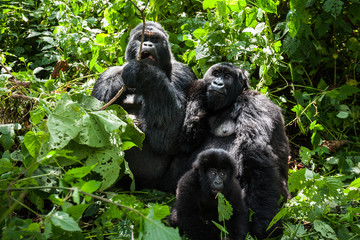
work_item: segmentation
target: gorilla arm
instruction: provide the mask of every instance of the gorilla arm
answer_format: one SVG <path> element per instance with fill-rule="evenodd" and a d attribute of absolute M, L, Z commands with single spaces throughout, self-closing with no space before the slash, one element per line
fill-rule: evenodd
<path fill-rule="evenodd" d="M 183 91 L 181 91 L 173 84 L 177 81 L 181 81 L 181 79 L 174 79 L 174 75 L 172 82 L 166 72 L 155 65 L 157 63 L 149 59 L 144 59 L 139 61 L 135 60 L 130 61 L 124 68 L 122 75 L 125 85 L 136 88 L 138 93 L 143 95 L 144 101 L 144 106 L 142 110 L 142 130 L 147 133 L 147 138 L 152 148 L 157 152 L 162 153 L 175 153 L 178 148 L 178 137 L 180 133 L 183 120 L 185 113 L 185 99 Z M 172 69 L 168 72 L 180 71 L 184 72 L 184 69 Z M 182 76 L 185 78 L 195 79 L 195 76 Z"/>
<path fill-rule="evenodd" d="M 117 93 L 122 87 L 124 84 L 121 76 L 124 66 L 115 66 L 109 68 L 99 76 L 98 80 L 96 81 L 92 92 L 91 95 L 92 96 L 106 103 L 110 101 Z M 122 100 L 124 97 L 121 98 L 116 100 L 115 103 L 120 104 Z"/>
<path fill-rule="evenodd" d="M 183 143 L 182 147 L 185 152 L 189 152 L 197 147 L 202 141 L 205 137 L 209 128 L 208 125 L 208 111 L 207 106 L 206 95 L 207 87 L 203 79 L 196 81 L 191 85 L 187 95 L 187 100 L 185 118 L 183 124 L 182 131 Z"/>

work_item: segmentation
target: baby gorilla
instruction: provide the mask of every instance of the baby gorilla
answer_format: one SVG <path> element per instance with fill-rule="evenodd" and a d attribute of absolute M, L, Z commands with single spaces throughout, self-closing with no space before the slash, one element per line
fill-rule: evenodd
<path fill-rule="evenodd" d="M 220 238 L 220 230 L 211 221 L 218 221 L 218 201 L 216 198 L 217 193 L 221 192 L 230 203 L 233 209 L 233 214 L 228 222 L 226 220 L 226 227 L 229 233 L 231 239 L 244 239 L 248 231 L 248 211 L 243 199 L 242 192 L 239 181 L 236 178 L 236 162 L 227 152 L 221 149 L 210 149 L 202 152 L 198 155 L 196 161 L 192 164 L 192 169 L 187 172 L 179 181 L 176 193 L 176 201 L 172 209 L 169 221 L 173 227 L 178 226 L 181 234 L 184 234 L 193 240 L 198 239 L 216 240 Z"/>

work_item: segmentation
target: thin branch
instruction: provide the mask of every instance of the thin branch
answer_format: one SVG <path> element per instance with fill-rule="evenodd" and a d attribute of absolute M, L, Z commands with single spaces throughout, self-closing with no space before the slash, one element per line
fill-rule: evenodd
<path fill-rule="evenodd" d="M 140 13 L 142 18 L 143 24 L 142 30 L 141 41 L 139 50 L 137 58 L 139 60 L 141 60 L 141 56 L 143 41 L 144 43 L 145 33 L 145 15 L 144 13 L 149 2 L 149 0 L 146 2 L 144 9 L 141 10 L 132 0 L 129 0 L 135 7 Z M 102 107 L 101 106 L 100 110 L 104 110 L 105 109 L 118 99 L 126 89 L 126 87 L 124 84 L 122 87 L 114 97 L 107 103 Z"/>
<path fill-rule="evenodd" d="M 22 86 L 28 88 L 30 87 L 30 82 L 20 81 L 15 78 L 15 77 L 5 65 L 0 61 L 1 68 L 2 66 L 10 76 L 11 74 L 11 79 L 10 77 L 9 81 L 19 86 Z"/>
<path fill-rule="evenodd" d="M 126 87 L 124 84 L 122 87 L 114 97 L 107 103 L 102 107 L 98 110 L 104 110 L 119 98 L 126 89 Z"/>
<path fill-rule="evenodd" d="M 80 193 L 89 196 L 93 198 L 107 203 L 112 204 L 120 208 L 122 208 L 130 211 L 135 212 L 140 215 L 140 216 L 145 217 L 141 212 L 136 209 L 123 205 L 117 203 L 105 198 L 89 193 L 79 190 L 77 191 Z M 0 192 L 9 191 L 9 192 L 14 191 L 21 191 L 32 190 L 51 189 L 58 189 L 63 190 L 74 191 L 76 187 L 70 187 L 72 188 L 66 187 L 57 187 L 43 186 L 40 186 L 36 187 L 32 187 L 16 188 L 0 189 Z"/>
<path fill-rule="evenodd" d="M 31 97 L 25 95 L 21 95 L 16 93 L 13 93 L 9 96 L 12 98 L 25 100 L 29 101 L 33 101 L 38 102 L 39 100 L 39 98 Z"/>
<path fill-rule="evenodd" d="M 4 64 L 0 61 L 0 64 L 7 72 L 9 74 L 14 78 L 16 77 L 8 70 Z"/>

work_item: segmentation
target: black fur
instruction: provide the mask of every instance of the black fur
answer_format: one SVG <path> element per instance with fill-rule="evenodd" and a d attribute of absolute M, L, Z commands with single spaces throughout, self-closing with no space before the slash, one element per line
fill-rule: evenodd
<path fill-rule="evenodd" d="M 145 133 L 146 137 L 144 141 L 142 151 L 135 149 L 131 149 L 126 152 L 125 159 L 129 162 L 129 166 L 135 177 L 137 188 L 151 188 L 155 187 L 162 189 L 160 180 L 166 171 L 170 162 L 170 155 L 176 154 L 179 149 L 181 128 L 185 114 L 186 100 L 185 94 L 191 83 L 195 81 L 196 77 L 192 70 L 174 59 L 171 52 L 168 36 L 160 24 L 152 22 L 146 22 L 145 31 L 145 37 L 141 55 L 142 59 L 138 61 L 137 57 L 141 42 L 141 38 L 142 24 L 140 24 L 131 31 L 125 57 L 128 62 L 123 66 L 112 67 L 101 74 L 94 87 L 92 95 L 98 99 L 107 102 L 115 96 L 118 91 L 124 84 L 129 88 L 116 103 L 121 104 L 126 96 L 132 88 L 136 88 L 136 93 L 141 95 L 143 100 L 141 104 L 140 114 L 137 117 L 140 123 L 140 128 Z"/>
<path fill-rule="evenodd" d="M 279 209 L 279 201 L 281 194 L 284 198 L 288 198 L 287 182 L 288 178 L 288 167 L 287 162 L 289 154 L 288 140 L 284 128 L 284 122 L 280 108 L 273 103 L 266 97 L 257 92 L 250 89 L 248 83 L 248 74 L 234 65 L 227 63 L 221 63 L 213 66 L 206 73 L 203 80 L 195 82 L 189 92 L 184 128 L 184 138 L 188 140 L 188 147 L 196 149 L 195 154 L 209 148 L 222 148 L 229 152 L 238 163 L 238 172 L 241 184 L 245 191 L 247 205 L 255 213 L 250 224 L 250 232 L 259 239 L 266 238 L 271 230 L 266 233 L 266 228 Z M 180 157 L 179 161 L 184 161 Z"/>
<path fill-rule="evenodd" d="M 211 221 L 218 222 L 218 201 L 215 197 L 216 193 L 212 192 L 210 183 L 206 173 L 211 168 L 224 170 L 227 174 L 222 192 L 233 208 L 233 214 L 228 222 L 226 220 L 226 227 L 232 240 L 244 239 L 248 231 L 248 212 L 243 199 L 242 192 L 239 181 L 236 178 L 236 162 L 227 152 L 221 149 L 210 149 L 199 154 L 191 169 L 181 178 L 178 184 L 176 196 L 176 201 L 172 209 L 169 221 L 173 227 L 179 226 L 181 234 L 185 234 L 193 240 L 200 239 L 213 240 L 220 239 L 220 230 Z"/>

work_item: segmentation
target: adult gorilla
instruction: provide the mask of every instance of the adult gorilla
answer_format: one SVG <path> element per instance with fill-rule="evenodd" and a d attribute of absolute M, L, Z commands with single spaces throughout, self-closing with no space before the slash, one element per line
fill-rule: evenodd
<path fill-rule="evenodd" d="M 250 89 L 248 83 L 248 76 L 246 72 L 229 63 L 221 63 L 213 66 L 207 71 L 203 79 L 194 83 L 190 90 L 187 106 L 187 115 L 184 122 L 184 131 L 189 141 L 197 146 L 195 154 L 209 148 L 222 148 L 229 152 L 238 163 L 238 171 L 241 185 L 245 190 L 245 198 L 247 206 L 254 212 L 250 226 L 250 232 L 259 239 L 266 238 L 273 229 L 268 232 L 266 230 L 268 225 L 279 209 L 279 199 L 282 194 L 284 198 L 288 197 L 287 181 L 288 177 L 288 167 L 287 162 L 289 154 L 288 140 L 284 130 L 284 122 L 280 108 L 263 95 Z"/>
<path fill-rule="evenodd" d="M 151 22 L 146 22 L 141 55 L 141 60 L 137 59 L 141 42 L 142 27 L 142 23 L 137 26 L 131 31 L 129 42 L 127 46 L 125 57 L 128 63 L 123 66 L 112 67 L 101 74 L 94 87 L 92 95 L 98 99 L 107 102 L 112 99 L 124 84 L 129 88 L 136 88 L 136 94 L 140 94 L 142 98 L 140 113 L 137 117 L 140 123 L 141 130 L 145 133 L 146 137 L 144 141 L 142 151 L 135 149 L 131 149 L 126 152 L 125 160 L 127 160 L 135 178 L 137 188 L 158 188 L 162 191 L 162 185 L 158 183 L 167 169 L 172 157 L 170 155 L 176 154 L 180 141 L 177 136 L 180 134 L 185 114 L 185 94 L 191 83 L 195 81 L 196 77 L 192 70 L 186 66 L 176 61 L 172 55 L 170 48 L 167 34 L 159 23 Z M 128 90 L 116 103 L 121 104 L 125 97 L 129 92 Z"/>

